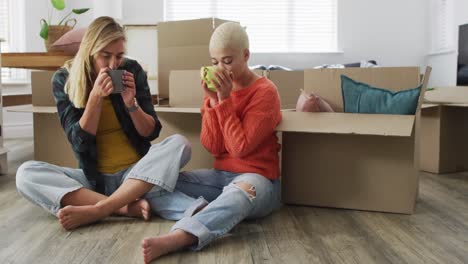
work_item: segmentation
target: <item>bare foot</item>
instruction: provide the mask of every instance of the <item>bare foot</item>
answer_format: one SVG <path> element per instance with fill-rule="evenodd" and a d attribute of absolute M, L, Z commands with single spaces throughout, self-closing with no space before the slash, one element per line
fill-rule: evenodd
<path fill-rule="evenodd" d="M 170 252 L 170 247 L 167 242 L 166 244 L 163 236 L 159 237 L 157 237 L 147 238 L 143 239 L 142 244 L 142 250 L 144 261 L 145 264 L 150 262 L 155 259 Z"/>
<path fill-rule="evenodd" d="M 146 221 L 148 221 L 151 217 L 151 209 L 149 204 L 147 200 L 143 199 L 140 199 L 125 206 L 120 209 L 116 212 L 118 215 L 132 217 L 138 218 L 142 218 Z"/>
<path fill-rule="evenodd" d="M 92 223 L 102 219 L 109 215 L 108 213 L 93 205 L 87 206 L 67 206 L 59 210 L 58 214 L 58 218 L 61 224 L 66 230 L 70 230 L 78 227 L 84 225 Z"/>
<path fill-rule="evenodd" d="M 166 235 L 156 237 L 152 237 L 143 239 L 142 244 L 142 251 L 145 264 L 150 263 L 151 261 L 169 253 L 179 250 L 194 244 L 198 241 L 196 237 L 184 231 L 180 230 L 177 230 L 173 232 Z"/>

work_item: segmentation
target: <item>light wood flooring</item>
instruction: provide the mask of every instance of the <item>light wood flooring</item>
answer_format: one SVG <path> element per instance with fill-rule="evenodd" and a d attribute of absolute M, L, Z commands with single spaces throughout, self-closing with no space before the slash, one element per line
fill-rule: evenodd
<path fill-rule="evenodd" d="M 445 175 L 420 174 L 420 193 L 415 214 L 407 215 L 295 206 L 283 206 L 281 210 L 266 218 L 256 221 L 244 222 L 232 230 L 231 234 L 199 252 L 184 251 L 161 258 L 157 263 L 362 263 L 468 263 L 468 173 L 461 173 Z M 111 218 L 98 224 L 68 232 L 62 229 L 55 217 L 32 205 L 17 194 L 15 186 L 15 169 L 23 162 L 33 158 L 33 142 L 31 138 L 6 140 L 5 144 L 11 151 L 9 155 L 9 173 L 0 177 L 0 263 L 142 263 L 140 244 L 142 238 L 167 232 L 174 223 L 155 217 L 149 222 L 124 218 Z"/>

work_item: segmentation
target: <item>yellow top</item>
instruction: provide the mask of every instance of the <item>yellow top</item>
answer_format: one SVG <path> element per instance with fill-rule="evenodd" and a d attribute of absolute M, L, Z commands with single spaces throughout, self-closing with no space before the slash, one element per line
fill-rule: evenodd
<path fill-rule="evenodd" d="M 118 120 L 109 97 L 106 97 L 103 101 L 102 109 L 99 123 L 96 135 L 97 151 L 97 168 L 99 172 L 107 174 L 112 174 L 127 168 L 138 161 L 140 157 L 135 148 L 131 144 L 123 130 Z"/>

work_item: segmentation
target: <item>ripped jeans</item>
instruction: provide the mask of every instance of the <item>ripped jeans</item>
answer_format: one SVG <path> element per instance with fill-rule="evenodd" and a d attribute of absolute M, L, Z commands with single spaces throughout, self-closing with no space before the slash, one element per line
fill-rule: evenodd
<path fill-rule="evenodd" d="M 193 246 L 192 250 L 200 250 L 214 240 L 229 232 L 233 227 L 245 219 L 252 219 L 264 217 L 280 206 L 280 185 L 279 180 L 272 181 L 258 174 L 252 173 L 235 173 L 211 169 L 205 169 L 185 172 L 180 173 L 174 192 L 166 192 L 157 199 L 151 199 L 151 208 L 166 219 L 179 220 L 170 231 L 181 229 L 197 237 L 199 243 Z M 242 183 L 250 187 L 248 192 L 235 183 Z"/>

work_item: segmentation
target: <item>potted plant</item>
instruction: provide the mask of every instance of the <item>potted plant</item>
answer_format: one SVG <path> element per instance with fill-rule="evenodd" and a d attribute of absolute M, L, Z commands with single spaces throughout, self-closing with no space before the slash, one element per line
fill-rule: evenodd
<path fill-rule="evenodd" d="M 73 13 L 78 15 L 87 12 L 90 8 L 73 9 L 61 19 L 59 23 L 55 25 L 52 25 L 51 17 L 55 9 L 61 11 L 65 9 L 65 0 L 50 0 L 53 8 L 49 9 L 49 13 L 48 20 L 42 19 L 40 20 L 41 26 L 40 35 L 45 41 L 47 51 L 54 51 L 52 44 L 63 35 L 67 32 L 73 29 L 76 23 L 76 18 L 69 18 Z"/>

